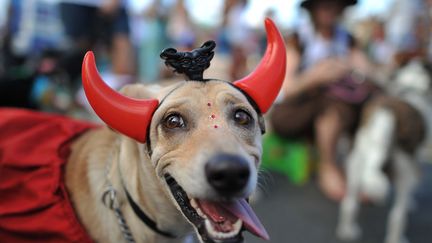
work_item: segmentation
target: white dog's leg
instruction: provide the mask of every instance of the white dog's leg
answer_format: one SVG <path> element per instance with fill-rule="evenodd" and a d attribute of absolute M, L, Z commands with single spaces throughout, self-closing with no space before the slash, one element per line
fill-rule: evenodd
<path fill-rule="evenodd" d="M 358 225 L 356 220 L 358 211 L 359 204 L 358 200 L 360 190 L 361 182 L 361 178 L 359 175 L 359 171 L 363 171 L 362 170 L 363 163 L 364 158 L 360 148 L 359 150 L 358 142 L 356 140 L 354 148 L 348 157 L 347 162 L 347 192 L 342 202 L 340 207 L 339 220 L 336 233 L 339 239 L 348 241 L 358 239 L 361 235 L 361 231 Z"/>
<path fill-rule="evenodd" d="M 388 179 L 382 172 L 382 168 L 386 160 L 392 144 L 392 138 L 395 125 L 395 121 L 392 113 L 385 109 L 377 109 L 371 116 L 365 126 L 362 126 L 356 135 L 353 148 L 347 159 L 347 193 L 341 204 L 339 220 L 337 230 L 337 234 L 340 239 L 347 240 L 354 240 L 360 237 L 361 233 L 360 229 L 356 221 L 357 214 L 359 209 L 359 193 L 363 192 L 373 200 L 378 201 L 383 201 L 386 197 L 389 185 Z"/>
<path fill-rule="evenodd" d="M 390 186 L 389 180 L 382 170 L 389 157 L 393 143 L 393 138 L 396 126 L 396 121 L 392 112 L 386 109 L 380 108 L 375 111 L 371 116 L 365 127 L 366 127 L 366 133 L 360 135 L 364 136 L 362 142 L 364 157 L 364 165 L 361 177 L 362 177 L 362 187 L 361 191 L 371 200 L 375 203 L 384 203 L 387 198 Z"/>
<path fill-rule="evenodd" d="M 398 149 L 394 152 L 393 161 L 394 159 L 395 180 L 395 201 L 389 215 L 386 238 L 385 243 L 403 243 L 408 242 L 404 236 L 404 234 L 408 213 L 413 192 L 418 182 L 418 174 L 414 159 L 413 157 Z"/>

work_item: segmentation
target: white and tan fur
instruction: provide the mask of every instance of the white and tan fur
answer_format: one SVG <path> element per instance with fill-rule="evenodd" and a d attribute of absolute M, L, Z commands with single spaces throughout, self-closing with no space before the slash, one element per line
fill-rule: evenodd
<path fill-rule="evenodd" d="M 66 167 L 66 184 L 78 217 L 93 239 L 97 242 L 124 242 L 116 217 L 113 212 L 101 202 L 102 195 L 109 182 L 116 189 L 121 209 L 136 241 L 150 243 L 181 242 L 188 238 L 194 229 L 183 216 L 171 195 L 163 177 L 168 171 L 191 197 L 219 200 L 206 180 L 204 173 L 204 164 L 209 157 L 220 152 L 236 154 L 247 158 L 251 169 L 251 175 L 248 186 L 242 193 L 246 197 L 251 194 L 255 187 L 257 178 L 257 168 L 260 162 L 261 152 L 261 142 L 260 117 L 242 93 L 226 83 L 220 81 L 198 82 L 190 81 L 174 84 L 155 94 L 141 85 L 126 86 L 122 92 L 129 97 L 140 98 L 156 98 L 162 102 L 154 114 L 150 125 L 149 136 L 151 143 L 152 154 L 150 155 L 146 144 L 141 144 L 106 127 L 90 131 L 78 139 L 72 146 L 72 152 Z M 159 235 L 151 230 L 138 219 L 127 202 L 122 183 L 126 187 L 132 197 L 157 225 L 159 229 L 180 237 L 176 239 L 170 239 Z M 168 112 L 179 112 L 187 119 L 191 127 L 185 134 L 169 134 L 162 129 L 160 123 Z M 237 127 L 230 120 L 231 111 L 238 108 L 246 110 L 253 116 L 254 126 L 249 130 Z M 211 114 L 216 114 L 216 120 L 209 119 Z M 211 108 L 206 104 L 211 103 Z M 218 128 L 213 127 L 217 124 Z"/>
<path fill-rule="evenodd" d="M 401 148 L 395 141 L 397 126 L 396 117 L 392 110 L 377 105 L 371 112 L 356 134 L 353 148 L 348 157 L 346 170 L 347 174 L 347 193 L 341 204 L 337 234 L 340 239 L 347 240 L 355 240 L 361 236 L 361 231 L 357 221 L 357 215 L 359 211 L 359 195 L 364 195 L 375 203 L 382 203 L 387 199 L 390 187 L 394 185 L 395 193 L 394 201 L 388 219 L 385 243 L 397 243 L 408 242 L 404 234 L 406 226 L 408 213 L 413 199 L 413 194 L 420 178 L 418 168 L 419 156 L 423 160 L 428 157 L 427 152 L 424 147 L 430 145 L 431 133 L 431 128 L 426 126 L 426 140 L 414 153 L 410 153 Z M 430 108 L 431 94 L 431 84 L 430 73 L 424 68 L 420 62 L 413 61 L 398 72 L 389 87 L 388 93 L 403 100 L 420 112 L 427 126 L 431 124 L 432 109 Z M 391 181 L 382 169 L 387 162 L 394 174 Z"/>

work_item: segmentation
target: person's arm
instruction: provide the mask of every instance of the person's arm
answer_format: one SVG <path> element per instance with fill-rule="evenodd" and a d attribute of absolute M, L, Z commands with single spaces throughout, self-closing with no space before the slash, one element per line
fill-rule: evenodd
<path fill-rule="evenodd" d="M 316 81 L 313 74 L 311 72 L 307 71 L 302 72 L 298 73 L 297 70 L 297 66 L 294 57 L 289 58 L 293 62 L 287 64 L 287 72 L 282 89 L 283 89 L 283 94 L 285 98 L 294 97 L 300 94 L 319 86 L 319 82 Z M 297 60 L 300 59 L 296 56 Z M 288 57 L 290 56 L 288 53 Z"/>
<path fill-rule="evenodd" d="M 312 89 L 315 85 L 313 78 L 306 72 L 299 73 L 298 71 L 301 61 L 301 46 L 297 35 L 294 35 L 288 39 L 287 44 L 286 52 L 287 56 L 287 61 L 286 74 L 284 82 L 282 88 L 283 95 L 285 98 L 294 97 L 307 90 Z"/>

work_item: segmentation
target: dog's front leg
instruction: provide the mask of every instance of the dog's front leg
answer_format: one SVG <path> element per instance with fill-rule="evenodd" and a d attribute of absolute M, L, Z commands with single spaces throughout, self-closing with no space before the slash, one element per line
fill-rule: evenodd
<path fill-rule="evenodd" d="M 418 182 L 418 175 L 413 157 L 397 149 L 396 150 L 393 157 L 395 173 L 395 201 L 389 215 L 386 238 L 385 243 L 407 243 L 408 241 L 404 235 L 410 203 L 416 186 Z"/>
<path fill-rule="evenodd" d="M 362 165 L 363 160 L 361 152 L 356 145 L 353 150 L 349 155 L 347 161 L 346 169 L 347 173 L 347 192 L 341 204 L 340 209 L 339 216 L 339 220 L 337 228 L 337 235 L 340 239 L 348 241 L 350 240 L 354 240 L 360 237 L 361 231 L 357 223 L 357 215 L 359 208 L 359 196 L 361 185 L 361 177 Z"/>
<path fill-rule="evenodd" d="M 381 170 L 391 149 L 392 141 L 395 125 L 395 119 L 392 113 L 385 109 L 380 108 L 374 111 L 366 123 L 359 130 L 356 135 L 353 149 L 347 161 L 347 176 L 348 184 L 347 193 L 341 204 L 339 226 L 338 224 L 337 233 L 340 238 L 344 240 L 353 240 L 360 237 L 360 230 L 357 224 L 356 220 L 359 204 L 359 192 L 363 193 L 375 202 L 383 202 L 386 197 L 389 185 L 388 180 Z"/>

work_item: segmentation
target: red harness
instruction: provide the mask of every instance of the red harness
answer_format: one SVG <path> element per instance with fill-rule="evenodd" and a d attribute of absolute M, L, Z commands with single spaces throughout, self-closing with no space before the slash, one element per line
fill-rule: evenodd
<path fill-rule="evenodd" d="M 92 240 L 77 218 L 65 187 L 64 178 L 64 166 L 70 153 L 70 145 L 72 141 L 89 129 L 97 127 L 96 125 L 56 115 L 50 115 L 26 110 L 14 109 L 0 109 L 0 241 L 17 243 L 26 242 L 71 242 L 90 243 Z"/>

